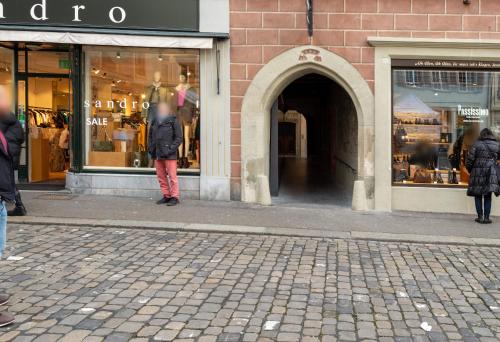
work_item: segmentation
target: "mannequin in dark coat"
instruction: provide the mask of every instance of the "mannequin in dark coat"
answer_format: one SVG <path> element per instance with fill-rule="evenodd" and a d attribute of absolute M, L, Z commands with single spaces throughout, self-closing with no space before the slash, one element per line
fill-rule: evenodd
<path fill-rule="evenodd" d="M 496 171 L 495 164 L 500 157 L 500 144 L 496 139 L 491 130 L 486 128 L 481 131 L 479 139 L 474 144 L 469 151 L 466 162 L 466 167 L 470 174 L 469 184 L 467 194 L 469 196 L 475 197 L 476 203 L 476 208 L 478 216 L 475 222 L 482 223 L 491 223 L 490 216 L 491 210 L 492 194 L 500 196 L 500 184 L 499 186 L 500 175 Z"/>
<path fill-rule="evenodd" d="M 11 155 L 14 168 L 14 170 L 18 170 L 20 162 L 20 157 L 22 145 L 24 143 L 25 137 L 24 131 L 20 123 L 17 119 L 14 114 L 7 114 L 2 116 L 0 120 L 0 128 L 4 134 L 7 141 L 10 155 Z M 26 210 L 22 202 L 20 193 L 16 188 L 15 207 L 13 210 L 9 211 L 9 216 L 26 216 Z"/>

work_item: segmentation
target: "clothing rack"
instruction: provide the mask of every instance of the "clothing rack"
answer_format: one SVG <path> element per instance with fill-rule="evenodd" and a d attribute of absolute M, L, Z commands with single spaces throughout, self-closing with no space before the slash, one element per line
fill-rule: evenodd
<path fill-rule="evenodd" d="M 60 110 L 54 111 L 52 108 L 31 106 L 28 109 L 28 115 L 30 116 L 30 120 L 33 119 L 33 122 L 30 122 L 31 126 L 44 127 L 50 127 L 63 128 L 64 124 L 68 123 L 70 112 L 65 110 Z"/>

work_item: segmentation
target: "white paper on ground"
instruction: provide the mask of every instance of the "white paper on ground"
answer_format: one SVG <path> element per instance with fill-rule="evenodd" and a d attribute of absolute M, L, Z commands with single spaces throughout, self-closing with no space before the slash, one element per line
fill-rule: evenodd
<path fill-rule="evenodd" d="M 426 322 L 422 322 L 422 324 L 420 326 L 422 329 L 428 332 L 430 332 L 432 330 L 432 326 L 430 325 Z"/>

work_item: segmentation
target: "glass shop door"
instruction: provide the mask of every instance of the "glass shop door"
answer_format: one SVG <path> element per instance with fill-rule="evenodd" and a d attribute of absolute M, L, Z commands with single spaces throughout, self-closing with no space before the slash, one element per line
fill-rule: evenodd
<path fill-rule="evenodd" d="M 18 44 L 17 55 L 17 115 L 24 127 L 26 134 L 26 143 L 23 151 L 19 173 L 19 180 L 21 187 L 37 190 L 56 190 L 65 188 L 66 173 L 70 164 L 70 130 L 69 126 L 73 112 L 71 72 L 71 62 L 69 46 L 53 44 L 26 44 Z"/>

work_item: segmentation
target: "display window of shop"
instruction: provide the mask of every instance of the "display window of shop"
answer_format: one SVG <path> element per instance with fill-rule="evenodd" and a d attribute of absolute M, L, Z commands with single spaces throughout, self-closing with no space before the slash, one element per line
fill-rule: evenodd
<path fill-rule="evenodd" d="M 115 48 L 92 47 L 88 46 L 83 48 L 84 64 L 84 88 L 83 105 L 85 114 L 85 169 L 147 169 L 153 167 L 153 163 L 148 154 L 148 129 L 155 119 L 157 106 L 161 102 L 168 102 L 183 131 L 183 142 L 178 151 L 178 166 L 181 171 L 190 172 L 200 172 L 200 57 L 199 50 L 181 49 Z"/>
<path fill-rule="evenodd" d="M 392 78 L 393 102 L 392 172 L 394 185 L 411 186 L 466 187 L 470 176 L 465 167 L 465 160 L 472 145 L 477 139 L 482 128 L 489 128 L 500 137 L 500 68 L 496 63 L 490 62 L 422 60 L 395 60 L 393 64 Z"/>
<path fill-rule="evenodd" d="M 14 62 L 14 56 L 13 51 L 11 46 L 0 46 L 0 85 L 4 87 L 5 91 L 9 93 L 6 95 L 11 97 L 14 92 L 14 86 L 13 82 L 14 76 L 14 70 L 13 66 Z M 12 103 L 12 112 L 15 112 L 15 105 L 16 104 Z"/>
<path fill-rule="evenodd" d="M 0 46 L 0 85 L 4 86 L 7 90 L 11 91 L 13 87 L 13 63 L 14 57 L 12 49 Z"/>

